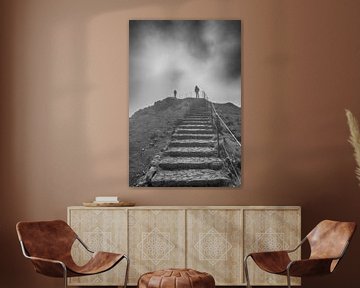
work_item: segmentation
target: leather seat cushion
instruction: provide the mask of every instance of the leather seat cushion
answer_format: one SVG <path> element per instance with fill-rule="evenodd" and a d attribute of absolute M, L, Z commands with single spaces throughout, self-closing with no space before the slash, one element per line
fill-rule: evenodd
<path fill-rule="evenodd" d="M 215 281 L 212 275 L 204 272 L 200 272 L 192 269 L 167 269 L 147 273 L 143 274 L 139 279 L 138 284 L 138 288 L 189 288 L 187 287 L 196 288 L 211 288 L 215 287 Z"/>

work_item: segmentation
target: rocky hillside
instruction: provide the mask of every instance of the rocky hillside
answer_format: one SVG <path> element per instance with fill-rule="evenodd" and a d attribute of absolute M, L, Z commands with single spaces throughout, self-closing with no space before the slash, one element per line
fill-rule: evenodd
<path fill-rule="evenodd" d="M 129 146 L 129 186 L 136 186 L 138 182 L 148 171 L 151 165 L 150 164 L 154 156 L 166 150 L 170 142 L 175 129 L 189 114 L 190 109 L 200 99 L 190 98 L 183 99 L 167 98 L 163 100 L 155 102 L 154 105 L 140 110 L 135 113 L 130 117 L 129 124 L 130 143 Z M 240 140 L 240 108 L 230 103 L 225 104 L 216 104 L 215 106 L 218 112 L 239 140 Z"/>
<path fill-rule="evenodd" d="M 241 108 L 231 103 L 221 104 L 215 103 L 214 105 L 216 110 L 223 120 L 233 133 L 237 139 L 241 142 Z"/>

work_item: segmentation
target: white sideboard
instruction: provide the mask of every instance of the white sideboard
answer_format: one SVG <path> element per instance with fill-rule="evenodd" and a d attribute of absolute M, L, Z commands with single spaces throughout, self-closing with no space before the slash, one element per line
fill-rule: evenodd
<path fill-rule="evenodd" d="M 108 251 L 129 254 L 130 262 L 129 285 L 136 285 L 140 275 L 146 272 L 167 268 L 182 268 L 186 267 L 210 273 L 214 276 L 217 285 L 227 285 L 232 286 L 245 285 L 245 280 L 243 272 L 243 259 L 246 254 L 259 251 L 288 249 L 296 246 L 301 241 L 301 208 L 297 206 L 158 206 L 141 206 L 121 208 L 109 207 L 89 208 L 80 206 L 68 207 L 68 223 L 88 246 L 94 250 Z M 117 267 L 105 273 L 92 276 L 70 278 L 69 285 L 122 285 L 126 263 L 121 263 Z M 265 273 L 255 266 L 253 262 L 249 261 L 250 280 L 253 285 L 286 285 L 286 277 Z M 76 262 L 82 263 L 87 262 L 89 255 L 76 243 L 71 251 Z M 293 254 L 293 258 L 300 258 L 301 250 Z M 295 278 L 291 281 L 295 285 L 300 285 L 300 280 Z"/>

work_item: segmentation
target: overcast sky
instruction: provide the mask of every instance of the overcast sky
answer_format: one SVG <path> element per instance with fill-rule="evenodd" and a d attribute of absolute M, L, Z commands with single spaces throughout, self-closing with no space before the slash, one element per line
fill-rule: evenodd
<path fill-rule="evenodd" d="M 178 96 L 194 91 L 195 84 L 206 92 L 211 101 L 219 103 L 233 102 L 236 106 L 241 106 L 240 75 L 240 41 L 241 25 L 239 20 L 195 21 L 175 21 L 131 20 L 129 24 L 130 46 L 130 79 L 129 116 L 141 108 L 147 107 L 157 101 L 173 95 L 174 88 L 178 91 Z"/>

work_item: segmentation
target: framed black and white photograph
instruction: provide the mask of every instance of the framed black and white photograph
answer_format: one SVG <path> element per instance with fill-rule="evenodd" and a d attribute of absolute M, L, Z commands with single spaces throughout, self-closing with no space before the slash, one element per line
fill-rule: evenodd
<path fill-rule="evenodd" d="M 241 20 L 129 20 L 129 187 L 240 187 L 242 171 L 241 142 Z"/>

